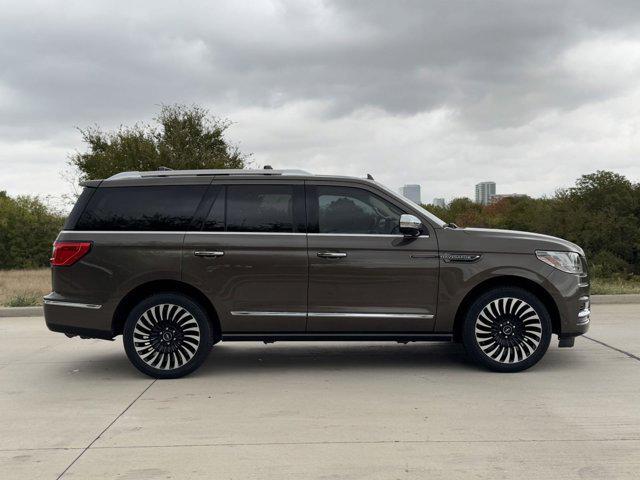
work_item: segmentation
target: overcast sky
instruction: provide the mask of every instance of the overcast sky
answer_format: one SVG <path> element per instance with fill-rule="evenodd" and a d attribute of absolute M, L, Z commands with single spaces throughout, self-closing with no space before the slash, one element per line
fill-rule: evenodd
<path fill-rule="evenodd" d="M 498 193 L 525 193 L 538 196 L 572 184 L 579 175 L 601 169 L 615 170 L 638 182 L 640 178 L 640 7 L 638 1 L 444 1 L 258 1 L 146 2 L 82 1 L 0 1 L 0 189 L 13 194 L 61 194 L 71 189 L 59 176 L 71 151 L 84 148 L 76 128 L 96 124 L 108 128 L 152 119 L 161 103 L 197 103 L 234 122 L 228 137 L 253 157 L 254 165 L 305 169 L 317 173 L 364 176 L 367 172 L 394 189 L 406 183 L 421 183 L 424 202 L 440 197 L 472 196 L 475 182 L 495 180 Z"/>

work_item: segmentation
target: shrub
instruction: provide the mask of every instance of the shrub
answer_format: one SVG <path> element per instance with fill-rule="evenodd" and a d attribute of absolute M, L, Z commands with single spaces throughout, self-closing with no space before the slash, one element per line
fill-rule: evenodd
<path fill-rule="evenodd" d="M 11 198 L 4 192 L 0 192 L 0 269 L 34 268 L 48 266 L 48 260 L 51 254 L 52 244 L 61 228 L 64 222 L 64 217 L 51 211 L 38 197 L 22 196 Z"/>
<path fill-rule="evenodd" d="M 11 298 L 6 302 L 6 306 L 11 307 L 21 307 L 36 306 L 40 304 L 41 295 L 31 292 L 23 292 L 17 294 Z"/>

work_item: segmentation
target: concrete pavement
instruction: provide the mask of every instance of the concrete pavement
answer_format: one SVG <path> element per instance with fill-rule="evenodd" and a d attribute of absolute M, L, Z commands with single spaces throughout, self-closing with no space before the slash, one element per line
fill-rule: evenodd
<path fill-rule="evenodd" d="M 325 343 L 217 344 L 205 366 L 190 377 L 170 381 L 154 381 L 138 373 L 127 361 L 120 342 L 72 339 L 47 331 L 41 318 L 0 318 L 0 478 L 128 479 L 203 478 L 227 479 L 340 478 L 368 479 L 537 478 L 637 478 L 640 467 L 640 304 L 595 305 L 589 338 L 579 338 L 574 349 L 559 349 L 554 344 L 540 364 L 526 372 L 508 375 L 486 372 L 468 363 L 460 346 L 447 344 Z"/>

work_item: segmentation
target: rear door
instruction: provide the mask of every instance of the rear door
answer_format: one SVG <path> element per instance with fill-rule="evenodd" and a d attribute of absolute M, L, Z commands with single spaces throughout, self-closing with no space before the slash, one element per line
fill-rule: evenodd
<path fill-rule="evenodd" d="M 208 193 L 207 211 L 202 214 L 203 221 L 186 234 L 183 251 L 183 277 L 185 281 L 198 287 L 209 297 L 217 311 L 224 333 L 304 332 L 306 322 L 308 271 L 305 216 L 304 185 L 302 181 L 238 181 L 228 180 L 223 184 L 214 182 Z"/>
<path fill-rule="evenodd" d="M 413 213 L 395 199 L 366 185 L 316 181 L 307 183 L 309 273 L 308 332 L 394 333 L 428 332 L 433 330 L 436 310 L 439 262 L 437 241 L 431 228 L 425 224 L 422 235 L 416 238 L 406 238 L 399 233 L 399 218 L 402 213 Z"/>

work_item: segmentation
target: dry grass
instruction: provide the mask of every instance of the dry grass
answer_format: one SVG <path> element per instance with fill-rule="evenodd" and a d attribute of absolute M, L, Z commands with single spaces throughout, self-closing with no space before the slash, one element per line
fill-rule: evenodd
<path fill-rule="evenodd" d="M 593 278 L 591 282 L 591 294 L 601 294 L 605 295 L 610 294 L 640 294 L 640 279 L 635 277 L 627 279 L 614 278 L 612 279 L 603 279 Z"/>
<path fill-rule="evenodd" d="M 42 269 L 14 270 L 0 270 L 0 306 L 30 306 L 42 304 L 42 297 L 51 291 L 51 274 L 48 268 Z"/>

